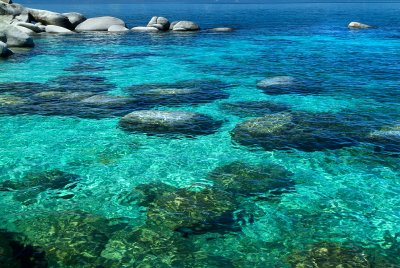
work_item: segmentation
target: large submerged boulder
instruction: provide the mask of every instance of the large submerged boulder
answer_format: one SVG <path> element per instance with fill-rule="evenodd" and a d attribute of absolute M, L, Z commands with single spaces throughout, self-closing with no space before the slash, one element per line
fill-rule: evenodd
<path fill-rule="evenodd" d="M 45 25 L 54 25 L 69 29 L 72 29 L 72 25 L 67 17 L 59 13 L 49 11 L 45 10 L 33 9 L 28 9 L 29 14 L 31 15 L 34 21 L 39 22 Z"/>
<path fill-rule="evenodd" d="M 0 40 L 4 42 L 10 47 L 33 47 L 34 45 L 33 39 L 27 34 L 23 32 L 16 27 L 11 25 L 0 23 Z"/>
<path fill-rule="evenodd" d="M 255 166 L 240 162 L 234 162 L 230 164 L 218 167 L 211 172 L 208 176 L 214 183 L 215 186 L 223 190 L 234 194 L 248 196 L 274 194 L 280 194 L 293 188 L 295 182 L 290 178 L 293 174 L 281 166 L 273 164 Z"/>
<path fill-rule="evenodd" d="M 221 124 L 221 122 L 217 121 L 206 115 L 198 113 L 182 111 L 168 111 L 146 110 L 136 111 L 126 115 L 120 120 L 119 124 L 121 128 L 127 131 L 145 133 L 151 135 L 158 135 L 162 134 L 169 135 L 205 135 L 214 133 Z"/>
<path fill-rule="evenodd" d="M 162 31 L 168 31 L 170 26 L 170 22 L 164 17 L 160 17 L 154 16 L 150 21 L 147 26 L 148 27 L 153 27 L 158 29 Z"/>
<path fill-rule="evenodd" d="M 367 141 L 375 145 L 375 150 L 379 152 L 383 152 L 390 153 L 400 154 L 400 125 L 395 125 L 393 126 L 385 127 L 379 130 L 374 131 L 369 134 L 367 138 Z"/>
<path fill-rule="evenodd" d="M 238 124 L 231 133 L 232 139 L 242 145 L 251 146 L 260 146 L 266 150 L 288 150 L 295 149 L 309 152 L 327 149 L 339 149 L 344 147 L 356 145 L 367 130 L 360 125 L 360 118 L 352 118 L 348 116 L 340 114 L 295 112 L 296 113 L 279 113 L 251 119 Z"/>
<path fill-rule="evenodd" d="M 239 102 L 228 102 L 219 104 L 220 109 L 239 116 L 246 117 L 252 117 L 261 116 L 273 113 L 281 112 L 289 110 L 290 108 L 289 106 L 282 103 L 278 103 L 270 101 L 243 101 Z"/>
<path fill-rule="evenodd" d="M 126 26 L 125 22 L 120 19 L 113 17 L 109 16 L 106 16 L 102 17 L 97 17 L 88 19 L 78 25 L 75 29 L 75 30 L 79 32 L 88 31 L 108 31 L 109 28 L 114 25 L 117 25 L 125 27 Z"/>
<path fill-rule="evenodd" d="M 62 15 L 67 17 L 72 26 L 73 30 L 74 29 L 81 23 L 84 22 L 87 18 L 81 14 L 79 13 L 73 12 L 69 12 L 71 13 L 63 13 Z"/>
<path fill-rule="evenodd" d="M 191 21 L 179 21 L 174 24 L 172 30 L 175 31 L 199 31 L 200 29 L 200 27 L 195 23 Z"/>

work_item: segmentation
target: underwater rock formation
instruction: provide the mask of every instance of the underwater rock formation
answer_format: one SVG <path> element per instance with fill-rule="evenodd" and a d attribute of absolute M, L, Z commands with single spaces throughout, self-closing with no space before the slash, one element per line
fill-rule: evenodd
<path fill-rule="evenodd" d="M 290 107 L 284 104 L 274 102 L 270 101 L 244 101 L 240 102 L 226 102 L 220 104 L 220 109 L 231 113 L 238 116 L 247 117 L 255 117 L 262 116 L 268 114 L 286 111 L 290 109 Z"/>
<path fill-rule="evenodd" d="M 239 205 L 230 193 L 212 188 L 197 189 L 187 188 L 177 188 L 160 183 L 146 184 L 137 186 L 124 200 L 141 205 L 147 208 L 147 223 L 153 225 L 166 227 L 171 230 L 180 232 L 185 235 L 196 234 L 200 234 L 208 232 L 224 232 L 231 231 L 238 228 L 235 224 L 233 214 Z"/>
<path fill-rule="evenodd" d="M 211 102 L 215 100 L 228 98 L 229 94 L 223 90 L 232 86 L 216 80 L 189 80 L 168 84 L 170 83 L 161 83 L 137 85 L 129 87 L 125 89 L 129 94 L 140 102 L 145 104 L 174 106 L 186 104 L 198 104 Z"/>
<path fill-rule="evenodd" d="M 49 190 L 70 189 L 74 188 L 79 180 L 79 176 L 74 174 L 70 174 L 59 170 L 52 170 L 39 173 L 30 173 L 26 174 L 23 178 L 17 181 L 13 181 L 9 180 L 0 183 L 0 191 L 14 191 L 14 200 L 21 202 L 26 205 L 36 202 L 37 196 L 42 192 Z"/>
<path fill-rule="evenodd" d="M 295 186 L 294 181 L 290 178 L 293 174 L 281 166 L 273 164 L 254 166 L 248 165 L 242 162 L 233 162 L 233 163 L 223 166 L 218 167 L 211 172 L 207 177 L 214 182 L 214 186 L 225 191 L 244 196 L 265 195 L 269 193 L 277 195 L 289 190 Z"/>
<path fill-rule="evenodd" d="M 267 78 L 258 82 L 257 84 L 257 88 L 262 89 L 265 94 L 272 95 L 292 94 L 305 95 L 309 95 L 320 94 L 321 90 L 310 83 L 307 83 L 307 81 L 303 81 L 290 76 L 277 76 L 275 77 Z"/>
<path fill-rule="evenodd" d="M 239 123 L 231 133 L 232 139 L 240 144 L 248 146 L 260 146 L 267 150 L 285 150 L 296 149 L 308 152 L 318 151 L 328 149 L 333 150 L 356 145 L 362 135 L 365 135 L 366 130 L 361 127 L 356 127 L 357 121 L 345 115 L 339 114 L 295 112 L 297 113 L 278 113 L 252 119 Z"/>
<path fill-rule="evenodd" d="M 366 140 L 366 141 L 371 143 L 375 145 L 375 150 L 379 152 L 385 152 L 389 153 L 400 154 L 400 125 L 396 125 L 394 126 L 386 127 L 374 132 L 370 133 Z"/>
<path fill-rule="evenodd" d="M 189 135 L 187 136 L 196 135 L 206 135 L 214 133 L 220 126 L 221 122 L 215 120 L 209 116 L 198 113 L 182 111 L 169 111 L 147 110 L 143 110 L 130 113 L 121 118 L 119 125 L 124 131 L 139 133 L 145 133 L 151 135 Z"/>
<path fill-rule="evenodd" d="M 18 220 L 15 224 L 18 231 L 22 233 L 27 237 L 27 241 L 33 245 L 41 248 L 45 251 L 49 263 L 49 267 L 96 267 L 96 264 L 101 264 L 101 252 L 103 251 L 114 228 L 107 219 L 94 215 L 78 211 L 61 211 L 57 212 L 49 212 Z"/>
<path fill-rule="evenodd" d="M 353 247 L 344 247 L 338 244 L 326 242 L 322 242 L 314 245 L 308 250 L 304 252 L 296 252 L 291 254 L 287 259 L 292 268 L 315 267 L 349 267 L 366 268 L 373 267 L 369 261 L 367 256 L 361 249 Z"/>
<path fill-rule="evenodd" d="M 20 240 L 22 240 L 19 234 L 9 232 L 4 230 L 0 230 L 0 267 L 9 268 L 23 268 L 27 267 L 42 268 L 47 268 L 48 264 L 46 259 L 45 252 L 44 252 L 38 248 L 28 245 L 23 244 Z"/>

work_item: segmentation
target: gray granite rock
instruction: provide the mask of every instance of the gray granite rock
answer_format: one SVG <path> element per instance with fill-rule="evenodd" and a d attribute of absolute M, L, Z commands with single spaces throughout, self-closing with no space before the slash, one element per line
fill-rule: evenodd
<path fill-rule="evenodd" d="M 162 31 L 168 31 L 170 27 L 170 22 L 164 17 L 160 17 L 154 16 L 150 21 L 147 26 L 148 27 L 154 27 Z"/>
<path fill-rule="evenodd" d="M 357 22 L 350 22 L 348 26 L 350 28 L 359 28 L 357 29 L 364 28 L 371 28 L 371 26 L 369 25 Z"/>
<path fill-rule="evenodd" d="M 59 13 L 57 13 L 45 10 L 33 9 L 28 9 L 29 14 L 31 15 L 33 20 L 37 22 L 40 22 L 45 25 L 54 25 L 70 29 L 72 28 L 72 25 L 67 17 Z"/>
<path fill-rule="evenodd" d="M 108 32 L 125 32 L 130 30 L 124 26 L 118 25 L 113 25 L 108 28 Z"/>
<path fill-rule="evenodd" d="M 174 25 L 172 30 L 175 31 L 199 31 L 200 29 L 200 27 L 195 23 L 191 21 L 180 21 Z"/>
<path fill-rule="evenodd" d="M 14 26 L 5 24 L 4 23 L 0 23 L 0 40 L 5 41 L 9 47 L 32 47 L 34 46 L 34 42 L 30 36 Z"/>
<path fill-rule="evenodd" d="M 45 27 L 45 31 L 48 33 L 61 34 L 71 34 L 74 33 L 70 30 L 69 29 L 58 26 L 52 25 L 48 25 Z"/>
<path fill-rule="evenodd" d="M 13 53 L 10 49 L 9 51 L 7 44 L 4 44 L 6 43 L 0 41 L 0 57 L 2 58 L 6 58 L 12 55 Z"/>
<path fill-rule="evenodd" d="M 81 23 L 87 20 L 87 18 L 81 14 L 79 13 L 73 12 L 69 12 L 71 13 L 64 13 L 61 15 L 63 15 L 67 17 L 71 24 L 73 29 L 74 29 Z"/>
<path fill-rule="evenodd" d="M 124 27 L 126 26 L 125 22 L 120 19 L 113 17 L 107 16 L 103 16 L 105 17 L 99 17 L 87 19 L 87 20 L 79 24 L 75 29 L 75 31 L 81 32 L 86 31 L 108 31 L 109 27 L 115 25 L 119 25 Z"/>
<path fill-rule="evenodd" d="M 154 27 L 150 27 L 138 26 L 139 27 L 135 27 L 131 29 L 132 31 L 139 32 L 160 32 L 160 30 Z"/>

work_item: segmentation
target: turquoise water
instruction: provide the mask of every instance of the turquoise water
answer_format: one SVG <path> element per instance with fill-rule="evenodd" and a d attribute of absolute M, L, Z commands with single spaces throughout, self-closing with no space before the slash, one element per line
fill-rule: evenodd
<path fill-rule="evenodd" d="M 109 14 L 123 18 L 131 27 L 146 24 L 152 15 L 163 15 L 172 20 L 185 18 L 197 21 L 204 28 L 226 26 L 238 28 L 232 33 L 142 34 L 138 33 L 116 34 L 102 33 L 36 37 L 34 50 L 23 51 L 0 63 L 1 95 L 21 97 L 15 104 L 0 99 L 0 182 L 28 180 L 34 174 L 57 170 L 80 177 L 70 186 L 49 187 L 37 184 L 1 191 L 0 228 L 27 236 L 22 242 L 43 249 L 51 267 L 132 267 L 334 267 L 339 263 L 350 265 L 345 267 L 400 267 L 400 241 L 399 120 L 400 4 L 386 4 L 219 5 L 162 5 L 36 6 L 57 11 L 79 11 L 89 16 Z M 219 168 L 239 161 L 250 168 L 277 165 L 290 173 L 290 187 L 276 195 L 261 187 L 256 194 L 238 196 L 226 189 L 209 196 L 215 206 L 232 194 L 235 199 L 231 224 L 207 223 L 207 229 L 184 231 L 170 226 L 168 221 L 177 222 L 186 214 L 180 210 L 151 226 L 151 215 L 163 218 L 168 212 L 169 201 L 176 193 L 161 193 L 160 201 L 143 207 L 131 191 L 142 184 L 156 185 L 161 183 L 199 193 L 217 186 L 209 174 Z M 318 145 L 308 142 L 306 134 L 291 144 L 290 137 L 277 137 L 278 142 L 287 141 L 287 148 L 267 148 L 262 137 L 253 146 L 232 138 L 238 124 L 272 112 L 264 110 L 255 114 L 224 109 L 224 103 L 267 101 L 285 106 L 285 112 L 303 119 L 310 117 L 312 134 L 323 130 Z M 117 96 L 132 96 L 132 86 L 166 83 L 185 88 L 187 79 L 203 83 L 208 97 L 198 103 L 192 99 L 181 102 L 169 100 L 112 108 L 81 106 L 70 103 L 34 99 L 33 94 L 49 91 L 89 91 Z M 127 132 L 119 127 L 120 117 L 136 109 L 176 110 L 202 113 L 222 123 L 215 133 L 190 137 Z M 277 76 L 290 76 L 301 82 L 294 92 L 273 94 L 256 86 L 258 81 Z M 380 27 L 366 30 L 348 30 L 345 25 L 353 19 Z M 379 140 L 371 139 L 372 132 L 391 131 L 388 139 Z M 207 214 L 209 203 L 197 204 L 187 209 Z M 340 144 L 348 137 L 355 141 L 351 146 L 330 146 L 334 141 Z M 138 230 L 144 232 L 146 243 L 130 236 Z M 84 226 L 73 225 L 75 215 Z M 10 84 L 14 82 L 33 82 L 37 84 Z M 328 248 L 326 261 L 321 249 Z M 111 231 L 101 229 L 110 224 Z M 139 250 L 130 248 L 139 243 Z M 106 237 L 98 240 L 97 233 Z"/>

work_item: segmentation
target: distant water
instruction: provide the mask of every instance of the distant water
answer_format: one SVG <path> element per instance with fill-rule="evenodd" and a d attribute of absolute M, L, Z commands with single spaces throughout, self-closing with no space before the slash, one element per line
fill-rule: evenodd
<path fill-rule="evenodd" d="M 121 17 L 130 27 L 147 24 L 152 15 L 165 16 L 171 21 L 188 19 L 198 22 L 203 29 L 223 26 L 238 29 L 229 33 L 202 32 L 185 34 L 114 34 L 102 33 L 36 37 L 33 51 L 21 51 L 11 58 L 0 62 L 0 228 L 27 235 L 26 243 L 43 248 L 52 267 L 92 267 L 93 263 L 102 267 L 295 267 L 337 267 L 338 262 L 350 265 L 345 267 L 400 267 L 400 164 L 399 160 L 400 98 L 400 3 L 377 4 L 184 5 L 180 4 L 144 5 L 37 5 L 31 6 L 61 12 L 78 11 L 89 17 L 107 15 Z M 137 108 L 200 112 L 222 123 L 215 133 L 188 138 L 125 132 L 118 125 L 119 118 Z M 51 91 L 74 92 L 88 91 L 119 96 L 143 97 L 140 92 L 155 83 L 169 83 L 175 88 L 190 88 L 203 94 L 190 99 L 162 98 L 133 108 L 79 106 L 72 100 L 61 100 L 55 95 L 44 101 L 39 93 Z M 282 110 L 294 116 L 304 131 L 296 141 L 290 136 L 280 136 L 268 143 L 262 138 L 246 141 L 233 139 L 240 123 L 258 116 Z M 256 87 L 258 81 L 277 76 L 291 76 L 299 83 L 292 88 L 273 92 Z M 270 189 L 257 181 L 257 166 L 280 166 L 286 171 L 258 171 L 275 180 Z M 230 188 L 220 188 L 215 180 L 222 177 L 237 179 L 247 177 L 238 194 Z M 180 205 L 190 194 L 157 188 L 157 182 L 184 189 L 200 199 L 179 211 Z M 144 196 L 156 196 L 151 205 L 140 203 L 140 193 L 129 193 L 138 185 L 151 183 L 152 190 L 144 191 Z M 364 30 L 348 30 L 349 21 L 359 21 L 378 27 Z M 266 101 L 280 104 L 276 111 L 260 108 L 253 102 Z M 249 102 L 256 106 L 237 105 L 235 109 L 226 103 Z M 200 189 L 219 189 L 204 197 Z M 287 141 L 286 151 L 276 145 Z M 274 184 L 288 176 L 290 181 Z M 244 172 L 246 165 L 255 172 Z M 231 196 L 235 201 L 226 205 Z M 156 227 L 150 224 L 155 217 Z M 224 212 L 232 214 L 229 220 Z"/>

